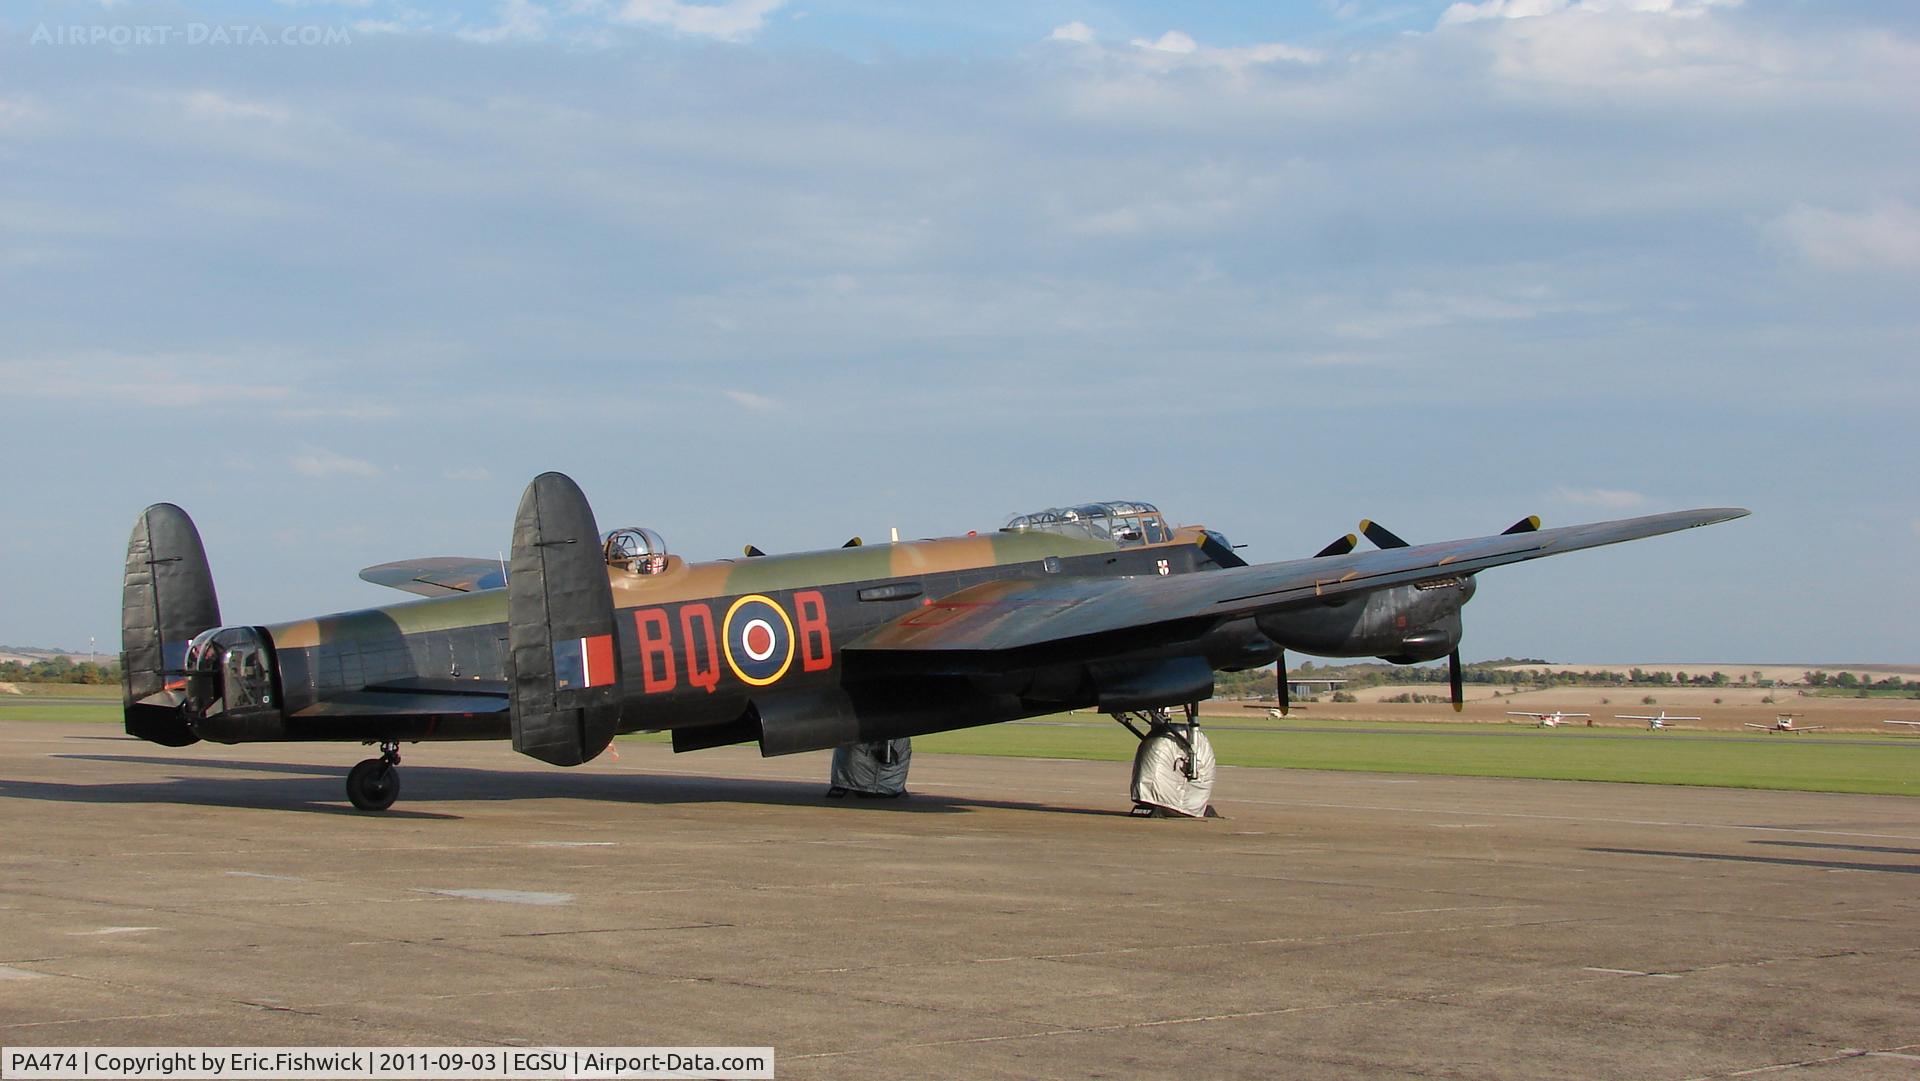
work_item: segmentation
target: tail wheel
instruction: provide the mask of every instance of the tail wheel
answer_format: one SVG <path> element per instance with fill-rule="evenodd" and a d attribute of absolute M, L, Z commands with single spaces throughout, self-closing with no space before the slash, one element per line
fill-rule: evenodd
<path fill-rule="evenodd" d="M 349 773 L 346 784 L 348 797 L 355 808 L 365 811 L 384 811 L 394 803 L 400 791 L 400 777 L 397 767 L 384 759 L 367 759 L 357 764 Z"/>

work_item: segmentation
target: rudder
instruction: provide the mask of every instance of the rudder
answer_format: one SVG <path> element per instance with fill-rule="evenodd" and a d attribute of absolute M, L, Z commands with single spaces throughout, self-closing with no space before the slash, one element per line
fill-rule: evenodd
<path fill-rule="evenodd" d="M 617 731 L 621 714 L 619 653 L 608 573 L 591 507 L 577 484 L 564 474 L 549 472 L 536 477 L 524 492 L 516 517 L 508 579 L 511 682 L 510 725 L 514 750 L 552 764 L 570 767 L 590 760 L 606 749 Z"/>
<path fill-rule="evenodd" d="M 199 741 L 180 708 L 185 699 L 182 669 L 187 648 L 194 635 L 220 624 L 219 606 L 202 541 L 191 518 L 177 505 L 162 503 L 148 507 L 137 520 L 129 540 L 123 582 L 122 642 L 123 704 L 126 733 L 165 746 L 184 746 Z"/>

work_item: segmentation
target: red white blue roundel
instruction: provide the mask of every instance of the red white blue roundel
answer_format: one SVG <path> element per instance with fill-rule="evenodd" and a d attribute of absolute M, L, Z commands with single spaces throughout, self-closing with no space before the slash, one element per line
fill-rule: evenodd
<path fill-rule="evenodd" d="M 724 652 L 730 668 L 743 681 L 754 686 L 768 685 L 783 677 L 792 663 L 795 641 L 793 625 L 787 613 L 772 599 L 759 595 L 747 595 L 736 600 L 728 610 L 724 622 Z"/>

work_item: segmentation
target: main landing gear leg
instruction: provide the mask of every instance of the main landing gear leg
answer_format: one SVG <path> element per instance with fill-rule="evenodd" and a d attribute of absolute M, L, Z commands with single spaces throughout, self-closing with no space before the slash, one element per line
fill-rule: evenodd
<path fill-rule="evenodd" d="M 381 757 L 361 761 L 350 772 L 346 780 L 347 795 L 355 808 L 365 811 L 384 811 L 394 803 L 400 791 L 400 779 L 398 768 L 400 758 L 397 741 L 381 741 Z"/>
<path fill-rule="evenodd" d="M 1141 816 L 1168 817 L 1218 817 L 1209 805 L 1214 772 L 1214 758 L 1206 737 L 1200 732 L 1197 721 L 1197 702 L 1184 705 L 1182 722 L 1175 722 L 1166 708 L 1137 711 L 1115 712 L 1111 715 L 1141 741 L 1134 763 L 1130 794 L 1135 805 L 1131 813 Z M 1145 724 L 1145 730 L 1135 725 L 1136 720 Z"/>

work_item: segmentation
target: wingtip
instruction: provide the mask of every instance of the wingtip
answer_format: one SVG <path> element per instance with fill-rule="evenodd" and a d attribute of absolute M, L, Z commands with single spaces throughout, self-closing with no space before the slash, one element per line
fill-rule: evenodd
<path fill-rule="evenodd" d="M 1718 524 L 1746 517 L 1752 513 L 1749 509 L 1741 507 L 1718 507 L 1716 508 L 1704 508 L 1694 513 L 1701 519 L 1699 524 L 1706 525 Z"/>

